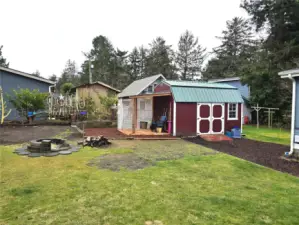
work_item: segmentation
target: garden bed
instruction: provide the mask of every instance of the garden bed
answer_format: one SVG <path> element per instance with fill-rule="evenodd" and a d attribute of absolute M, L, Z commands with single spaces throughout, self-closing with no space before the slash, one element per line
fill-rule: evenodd
<path fill-rule="evenodd" d="M 297 162 L 286 160 L 282 158 L 285 152 L 289 151 L 289 146 L 282 145 L 257 141 L 245 139 L 234 139 L 233 145 L 227 142 L 208 142 L 202 139 L 198 138 L 189 138 L 185 140 L 187 140 L 197 144 L 205 146 L 209 148 L 235 156 L 267 167 L 283 172 L 289 173 L 296 176 L 299 176 L 299 163 Z"/>

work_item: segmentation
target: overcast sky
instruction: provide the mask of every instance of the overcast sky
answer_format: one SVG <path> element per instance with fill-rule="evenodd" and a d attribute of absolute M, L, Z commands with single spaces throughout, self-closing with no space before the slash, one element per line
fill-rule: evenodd
<path fill-rule="evenodd" d="M 226 21 L 231 19 L 235 16 L 247 17 L 246 12 L 239 7 L 241 0 L 168 0 L 89 0 L 53 0 L 49 1 L 33 0 L 0 0 L 0 14 L 1 18 L 0 43 L 3 47 L 3 56 L 8 59 L 11 68 L 30 73 L 39 70 L 42 76 L 47 77 L 53 74 L 60 75 L 68 58 L 75 60 L 79 68 L 84 59 L 82 51 L 90 51 L 92 39 L 100 34 L 108 37 L 114 46 L 122 50 L 131 50 L 134 46 L 147 45 L 157 36 L 163 36 L 168 43 L 176 47 L 180 34 L 187 29 L 192 31 L 199 39 L 200 44 L 210 50 L 220 43 L 215 37 L 220 35 L 225 26 Z"/>

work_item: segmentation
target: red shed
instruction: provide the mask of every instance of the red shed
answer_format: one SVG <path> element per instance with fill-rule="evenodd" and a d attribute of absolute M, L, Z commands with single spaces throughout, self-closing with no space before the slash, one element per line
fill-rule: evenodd
<path fill-rule="evenodd" d="M 223 134 L 227 131 L 229 131 L 234 127 L 242 128 L 243 106 L 242 108 L 243 99 L 237 88 L 226 84 L 218 83 L 213 83 L 193 81 L 165 81 L 155 87 L 155 93 L 164 92 L 170 90 L 173 98 L 172 131 L 173 136 L 186 136 L 206 134 Z"/>

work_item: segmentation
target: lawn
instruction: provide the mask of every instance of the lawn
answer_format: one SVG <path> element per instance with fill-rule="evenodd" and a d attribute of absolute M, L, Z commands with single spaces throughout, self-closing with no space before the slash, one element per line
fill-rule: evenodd
<path fill-rule="evenodd" d="M 0 224 L 97 224 L 105 225 L 132 224 L 141 225 L 150 220 L 158 220 L 165 224 L 177 225 L 196 224 L 298 224 L 299 186 L 299 178 L 275 171 L 258 165 L 181 140 L 175 141 L 115 141 L 109 149 L 101 150 L 85 148 L 76 153 L 66 156 L 32 158 L 22 157 L 12 153 L 14 146 L 0 146 L 1 154 L 1 161 Z M 148 162 L 143 169 L 136 170 L 120 160 L 112 162 L 122 166 L 104 170 L 101 166 L 109 168 L 109 163 L 99 163 L 106 160 L 107 155 L 116 159 L 124 156 Z"/>
<path fill-rule="evenodd" d="M 243 126 L 243 132 L 246 136 L 246 138 L 255 140 L 259 141 L 268 142 L 286 145 L 290 145 L 290 130 L 288 130 L 277 128 L 260 127 L 258 130 L 255 125 L 245 125 L 247 126 Z"/>

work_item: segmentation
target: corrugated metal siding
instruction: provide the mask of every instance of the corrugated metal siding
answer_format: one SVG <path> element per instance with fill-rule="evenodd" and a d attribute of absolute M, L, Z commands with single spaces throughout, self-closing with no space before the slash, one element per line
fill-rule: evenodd
<path fill-rule="evenodd" d="M 7 105 L 8 108 L 12 109 L 12 111 L 8 117 L 7 116 L 6 120 L 15 120 L 20 119 L 19 116 L 18 112 L 16 111 L 8 100 L 6 96 L 6 94 L 12 95 L 13 93 L 13 89 L 28 88 L 31 90 L 35 89 L 39 89 L 40 92 L 49 92 L 49 86 L 52 84 L 44 83 L 44 82 L 14 74 L 6 71 L 0 71 L 0 84 L 2 87 L 4 93 L 4 100 L 6 101 Z"/>
<path fill-rule="evenodd" d="M 174 98 L 176 102 L 187 102 L 208 103 L 243 103 L 243 101 L 242 97 L 240 93 L 237 89 L 205 88 L 195 87 L 178 87 L 172 86 L 172 91 Z"/>
<path fill-rule="evenodd" d="M 228 104 L 225 104 L 225 116 L 224 120 L 225 118 L 224 125 L 225 126 L 224 129 L 226 131 L 231 131 L 232 128 L 236 126 L 240 128 L 241 128 L 241 110 L 242 104 L 238 104 L 238 120 L 228 120 Z"/>
<path fill-rule="evenodd" d="M 185 136 L 192 135 L 196 135 L 197 111 L 197 103 L 177 103 L 176 106 L 176 134 Z"/>

